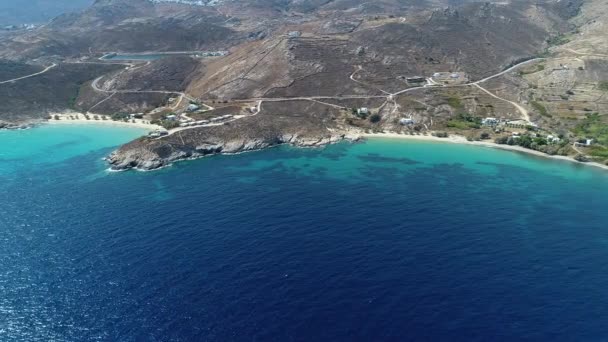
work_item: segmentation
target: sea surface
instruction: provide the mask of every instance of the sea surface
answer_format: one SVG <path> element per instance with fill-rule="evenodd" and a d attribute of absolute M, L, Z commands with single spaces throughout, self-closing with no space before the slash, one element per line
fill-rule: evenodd
<path fill-rule="evenodd" d="M 475 146 L 379 139 L 357 144 L 340 144 L 321 149 L 274 148 L 265 151 L 187 161 L 156 172 L 108 172 L 102 158 L 116 146 L 145 132 L 131 128 L 95 126 L 57 125 L 0 134 L 0 341 L 604 341 L 608 340 L 608 172 L 574 164 Z"/>

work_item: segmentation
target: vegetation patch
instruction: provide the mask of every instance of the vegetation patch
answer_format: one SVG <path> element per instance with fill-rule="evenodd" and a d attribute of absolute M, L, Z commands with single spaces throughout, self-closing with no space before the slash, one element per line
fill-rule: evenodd
<path fill-rule="evenodd" d="M 460 98 L 454 97 L 449 97 L 447 100 L 448 105 L 452 107 L 453 108 L 458 109 L 463 108 L 462 102 L 461 102 Z"/>
<path fill-rule="evenodd" d="M 560 34 L 547 39 L 547 43 L 551 46 L 557 46 L 566 44 L 570 42 L 570 39 L 564 35 L 562 34 Z"/>
<path fill-rule="evenodd" d="M 594 139 L 598 143 L 602 145 L 608 146 L 608 123 L 604 122 L 603 118 L 597 113 L 591 113 L 593 114 L 588 114 L 586 118 L 574 128 L 573 132 L 578 136 L 586 138 Z"/>
<path fill-rule="evenodd" d="M 602 81 L 598 83 L 598 89 L 604 91 L 608 91 L 608 81 Z"/>
<path fill-rule="evenodd" d="M 552 117 L 552 115 L 548 113 L 548 111 L 544 105 L 537 101 L 531 101 L 530 103 L 535 110 L 538 111 L 541 116 L 550 117 Z"/>
<path fill-rule="evenodd" d="M 607 147 L 599 146 L 594 146 L 589 149 L 589 153 L 592 157 L 604 160 L 608 160 L 608 149 Z"/>
<path fill-rule="evenodd" d="M 459 113 L 458 115 L 452 118 L 447 122 L 446 126 L 450 128 L 460 129 L 464 130 L 469 129 L 477 129 L 481 128 L 482 120 L 480 117 L 477 117 L 467 113 Z"/>
<path fill-rule="evenodd" d="M 519 146 L 549 154 L 550 155 L 567 155 L 570 151 L 570 143 L 568 139 L 562 139 L 558 144 L 554 144 L 538 134 L 526 134 L 519 136 L 502 136 L 495 139 L 495 143 L 515 146 Z"/>
<path fill-rule="evenodd" d="M 71 109 L 76 109 L 76 103 L 80 95 L 83 84 L 84 83 L 80 82 L 78 84 L 78 88 L 74 95 L 68 100 L 68 107 Z"/>
<path fill-rule="evenodd" d="M 523 76 L 536 73 L 536 72 L 540 72 L 545 70 L 545 65 L 541 64 L 538 64 L 535 69 L 531 69 L 520 71 L 520 76 Z"/>
<path fill-rule="evenodd" d="M 120 113 L 115 113 L 111 115 L 111 120 L 116 121 L 127 121 L 129 118 L 129 114 L 124 112 L 118 112 Z"/>

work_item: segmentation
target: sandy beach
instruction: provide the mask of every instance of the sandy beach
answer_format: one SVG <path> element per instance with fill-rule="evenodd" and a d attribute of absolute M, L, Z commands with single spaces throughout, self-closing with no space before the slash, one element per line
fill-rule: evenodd
<path fill-rule="evenodd" d="M 391 133 L 374 133 L 372 134 L 363 134 L 362 137 L 371 139 L 378 138 L 384 138 L 410 140 L 428 141 L 448 143 L 452 143 L 473 145 L 482 147 L 486 147 L 524 153 L 541 157 L 566 161 L 582 165 L 586 165 L 607 170 L 608 170 L 608 165 L 592 162 L 583 163 L 575 160 L 574 158 L 566 156 L 556 156 L 529 149 L 524 148 L 520 146 L 516 146 L 496 144 L 489 141 L 485 142 L 481 141 L 469 141 L 463 136 L 451 135 L 447 138 L 441 138 L 429 135 L 428 136 L 420 135 L 414 135 Z"/>
<path fill-rule="evenodd" d="M 494 143 L 490 141 L 468 141 L 465 136 L 451 135 L 445 139 L 430 135 L 418 135 L 400 134 L 391 132 L 389 133 L 379 133 L 351 134 L 355 136 L 360 136 L 367 139 L 382 138 L 406 140 L 431 141 L 441 143 L 451 143 L 464 144 L 510 151 L 524 153 L 540 157 L 561 160 L 582 165 L 590 166 L 606 170 L 608 170 L 608 165 L 592 162 L 583 163 L 578 161 L 571 157 L 567 156 L 548 155 L 542 152 L 524 148 L 520 146 L 503 145 Z M 138 119 L 133 119 L 128 122 L 111 120 L 109 116 L 105 116 L 106 120 L 96 120 L 92 118 L 96 115 L 103 118 L 103 115 L 91 114 L 88 116 L 92 119 L 87 120 L 84 114 L 75 112 L 64 112 L 62 113 L 54 113 L 50 115 L 59 118 L 59 120 L 53 119 L 46 121 L 50 124 L 98 124 L 142 128 L 150 130 L 165 130 L 161 126 L 150 124 L 149 121 Z"/>
<path fill-rule="evenodd" d="M 84 114 L 76 112 L 64 112 L 60 113 L 53 113 L 49 115 L 54 118 L 49 120 L 46 123 L 53 124 L 98 124 L 142 128 L 152 130 L 165 130 L 160 126 L 149 123 L 149 121 L 140 119 L 132 119 L 128 122 L 111 120 L 109 116 L 107 116 L 96 114 L 89 114 L 90 119 L 87 120 Z M 99 116 L 99 120 L 94 119 L 95 116 Z M 100 118 L 105 117 L 105 120 Z M 59 120 L 55 119 L 56 116 Z"/>

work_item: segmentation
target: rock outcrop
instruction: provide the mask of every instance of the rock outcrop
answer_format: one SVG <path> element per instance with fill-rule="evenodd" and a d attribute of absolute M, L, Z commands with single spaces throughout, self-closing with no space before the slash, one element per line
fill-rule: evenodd
<path fill-rule="evenodd" d="M 181 160 L 194 159 L 217 154 L 233 154 L 259 150 L 283 144 L 288 144 L 300 147 L 319 147 L 345 140 L 356 141 L 359 137 L 342 134 L 316 136 L 300 136 L 290 135 L 219 141 L 203 141 L 195 145 L 185 144 L 176 144 L 167 139 L 152 140 L 144 138 L 128 144 L 113 152 L 107 159 L 113 170 L 123 170 L 134 169 L 147 171 L 161 168 Z"/>
<path fill-rule="evenodd" d="M 243 152 L 259 150 L 283 144 L 288 144 L 301 147 L 317 147 L 345 140 L 354 141 L 360 139 L 355 135 L 350 135 L 337 127 L 333 122 L 311 117 L 282 117 L 268 114 L 243 118 L 220 126 L 192 128 L 174 132 L 170 135 L 158 138 L 143 137 L 124 145 L 110 155 L 107 159 L 113 170 L 126 170 L 130 169 L 147 170 L 152 170 L 167 166 L 176 161 L 197 158 L 217 154 L 233 154 Z"/>
<path fill-rule="evenodd" d="M 0 120 L 0 130 L 5 129 L 25 129 L 30 128 L 35 124 L 33 123 L 15 123 L 3 121 Z"/>

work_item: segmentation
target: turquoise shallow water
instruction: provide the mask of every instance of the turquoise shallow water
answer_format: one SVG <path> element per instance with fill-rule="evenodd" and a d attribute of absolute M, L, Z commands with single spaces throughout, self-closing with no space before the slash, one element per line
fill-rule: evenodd
<path fill-rule="evenodd" d="M 436 341 L 455 340 L 478 341 L 599 341 L 608 339 L 608 172 L 575 164 L 474 146 L 381 139 L 357 144 L 340 144 L 321 149 L 278 148 L 232 156 L 221 156 L 180 163 L 160 171 L 110 173 L 101 158 L 118 145 L 144 133 L 128 127 L 66 126 L 43 126 L 29 131 L 0 132 L 0 294 L 0 341 Z"/>
<path fill-rule="evenodd" d="M 0 175 L 6 175 L 13 174 L 21 169 L 42 167 L 57 164 L 71 158 L 115 146 L 146 134 L 147 130 L 138 128 L 115 126 L 76 124 L 59 125 L 44 125 L 33 129 L 13 131 L 9 130 L 0 131 Z"/>

